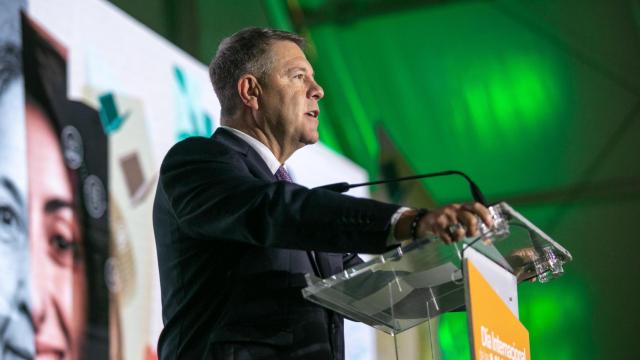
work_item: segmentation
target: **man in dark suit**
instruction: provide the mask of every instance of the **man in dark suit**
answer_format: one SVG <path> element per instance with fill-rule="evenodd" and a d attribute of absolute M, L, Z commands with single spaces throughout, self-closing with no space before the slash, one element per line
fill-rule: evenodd
<path fill-rule="evenodd" d="M 300 290 L 305 286 L 304 273 L 327 277 L 359 262 L 354 253 L 381 253 L 403 240 L 435 234 L 447 242 L 463 238 L 465 230 L 450 232 L 451 225 L 463 223 L 470 235 L 477 231 L 476 214 L 490 225 L 489 212 L 480 204 L 452 205 L 426 213 L 372 200 L 355 198 L 320 189 L 309 189 L 291 182 L 283 163 L 299 148 L 318 141 L 318 102 L 324 95 L 303 52 L 303 39 L 294 34 L 274 30 L 250 28 L 239 32 L 224 40 L 210 66 L 211 78 L 222 107 L 221 126 L 210 138 L 189 138 L 175 145 L 163 160 L 154 207 L 154 223 L 161 282 L 164 328 L 159 341 L 158 352 L 161 359 L 344 359 L 342 317 L 303 299 Z"/>

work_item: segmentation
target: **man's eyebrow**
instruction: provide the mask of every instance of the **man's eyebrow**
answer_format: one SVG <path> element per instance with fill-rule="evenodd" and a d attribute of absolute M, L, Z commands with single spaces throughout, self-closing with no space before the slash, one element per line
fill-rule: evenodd
<path fill-rule="evenodd" d="M 46 202 L 45 207 L 45 213 L 52 213 L 64 208 L 74 209 L 74 207 L 72 203 L 59 199 L 54 199 Z"/>
<path fill-rule="evenodd" d="M 20 193 L 20 192 L 15 185 L 11 180 L 3 176 L 1 177 L 0 178 L 0 184 L 2 184 L 8 191 L 12 196 L 16 202 L 21 207 L 25 206 L 24 205 L 24 201 Z"/>
<path fill-rule="evenodd" d="M 309 69 L 303 66 L 293 66 L 286 71 L 289 73 L 291 73 L 297 71 L 302 71 L 306 73 L 310 73 L 311 76 L 315 76 L 314 75 L 313 71 L 309 71 Z"/>

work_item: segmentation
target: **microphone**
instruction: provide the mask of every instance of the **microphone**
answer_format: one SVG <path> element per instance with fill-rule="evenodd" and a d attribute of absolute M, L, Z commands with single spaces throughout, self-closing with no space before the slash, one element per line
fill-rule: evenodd
<path fill-rule="evenodd" d="M 324 189 L 340 193 L 344 193 L 350 189 L 358 187 L 390 183 L 426 178 L 443 176 L 456 175 L 463 177 L 469 185 L 473 199 L 485 206 L 488 206 L 485 198 L 478 186 L 463 172 L 455 170 L 446 171 L 410 176 L 391 179 L 374 181 L 354 184 L 350 184 L 346 182 L 342 182 L 325 185 L 314 188 L 317 189 Z"/>

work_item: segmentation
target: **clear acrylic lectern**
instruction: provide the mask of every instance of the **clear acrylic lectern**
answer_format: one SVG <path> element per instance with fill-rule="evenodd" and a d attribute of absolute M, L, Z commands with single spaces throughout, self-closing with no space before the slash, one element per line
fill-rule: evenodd
<path fill-rule="evenodd" d="M 448 245 L 436 239 L 426 239 L 376 256 L 371 260 L 325 279 L 320 279 L 310 274 L 306 274 L 307 286 L 302 292 L 306 299 L 392 335 L 396 335 L 445 312 L 463 309 L 465 305 L 465 292 L 462 259 L 467 248 L 471 247 L 516 276 L 518 282 L 535 278 L 541 282 L 546 282 L 563 274 L 563 264 L 571 260 L 571 254 L 507 204 L 499 203 L 489 208 L 495 224 L 489 229 L 481 223 L 479 236 Z"/>

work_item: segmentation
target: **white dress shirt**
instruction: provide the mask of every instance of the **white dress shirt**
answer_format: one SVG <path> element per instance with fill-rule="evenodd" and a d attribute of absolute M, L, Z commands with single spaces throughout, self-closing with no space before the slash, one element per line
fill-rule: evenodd
<path fill-rule="evenodd" d="M 251 136 L 237 129 L 231 127 L 225 126 L 219 126 L 231 132 L 242 139 L 246 142 L 256 151 L 266 164 L 270 170 L 273 175 L 281 165 L 279 161 L 268 147 L 264 144 L 258 140 Z"/>

